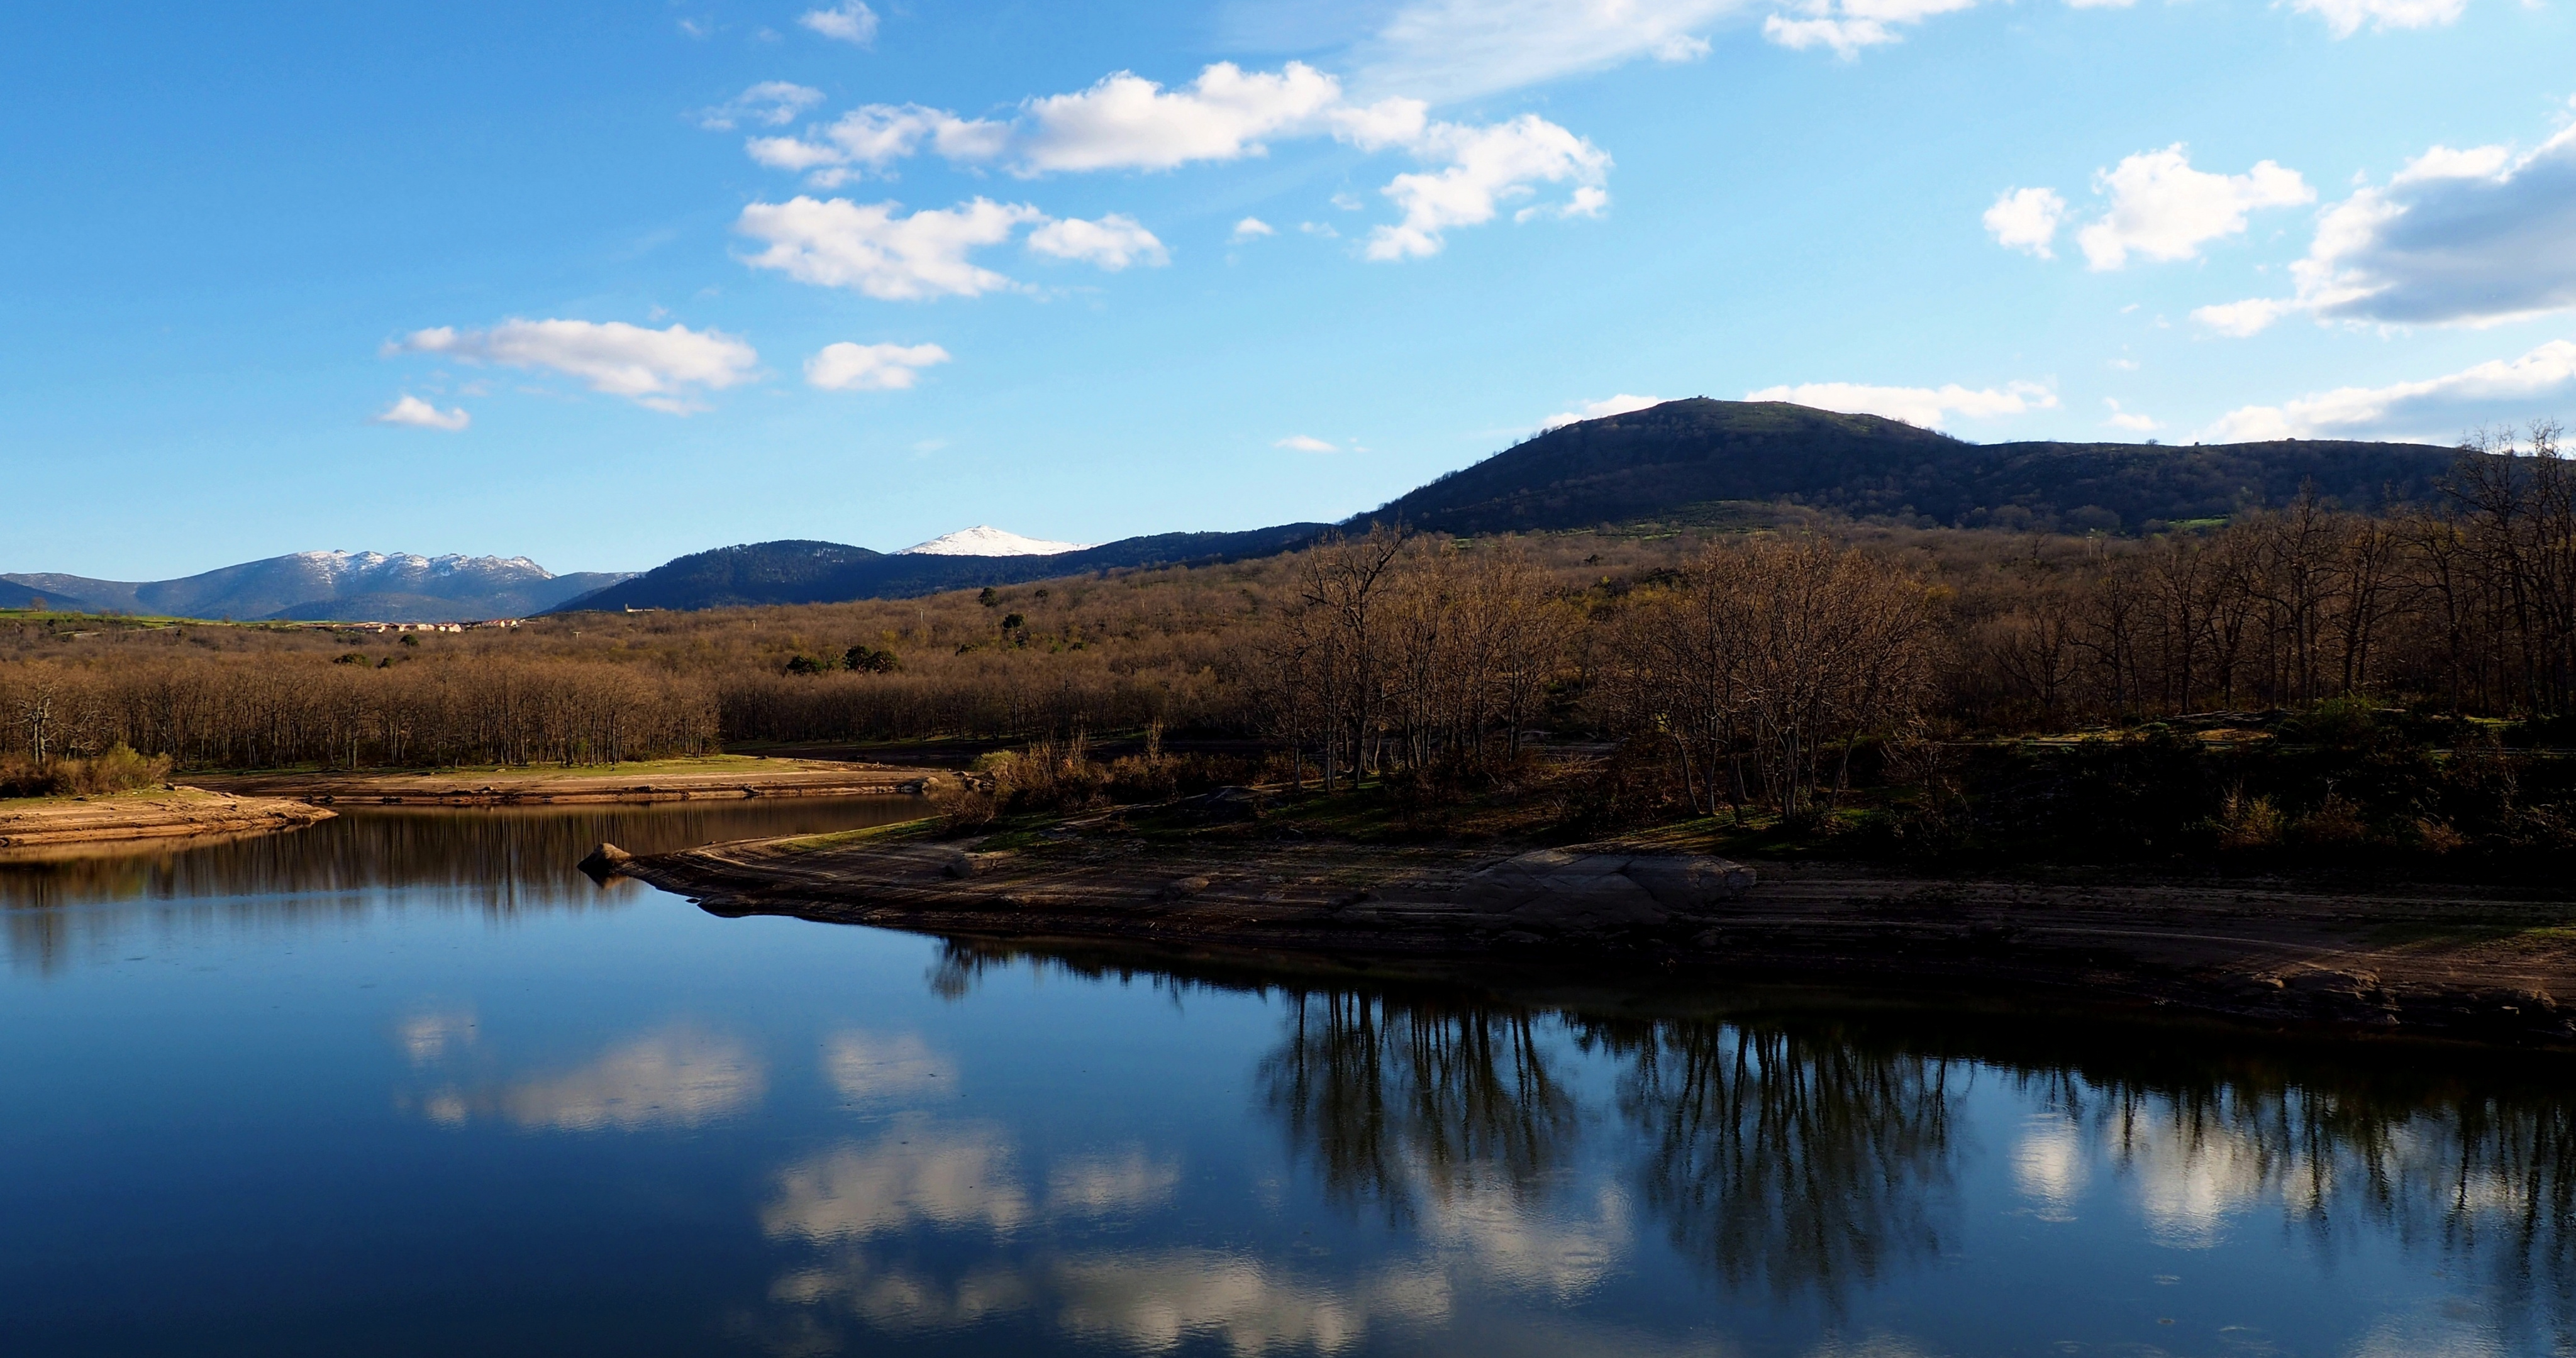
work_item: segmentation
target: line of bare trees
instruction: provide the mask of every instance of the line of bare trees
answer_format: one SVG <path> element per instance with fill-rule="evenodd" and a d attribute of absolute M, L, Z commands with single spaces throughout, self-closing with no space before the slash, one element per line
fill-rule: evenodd
<path fill-rule="evenodd" d="M 1473 553 L 1381 526 L 1363 537 L 1327 543 L 1301 554 L 1286 605 L 1243 655 L 1248 703 L 1256 719 L 1300 761 L 1311 750 L 1328 791 L 1352 777 L 1449 760 L 1479 767 L 1516 754 L 1559 683 L 1580 621 L 1576 608 L 1526 553 L 1507 545 Z"/>
<path fill-rule="evenodd" d="M 311 657 L 175 657 L 122 667 L 36 662 L 0 665 L 0 731 L 14 727 L 15 747 L 39 762 L 126 745 L 194 767 L 256 768 L 314 764 L 330 767 L 480 764 L 594 764 L 711 751 L 720 742 L 713 692 L 700 680 L 621 665 L 507 657 L 443 660 L 376 668 Z"/>
<path fill-rule="evenodd" d="M 1961 717 L 1975 724 L 2022 721 L 2045 725 L 2075 719 L 2303 705 L 2338 696 L 2368 695 L 2477 715 L 2521 716 L 2565 713 L 2576 696 L 2576 473 L 2558 453 L 2559 429 L 2542 423 L 2522 441 L 2482 435 L 2439 502 L 2380 517 L 2338 512 L 2311 496 L 2206 533 L 2176 533 L 2117 551 L 2099 544 L 2084 560 L 2005 563 L 1976 595 L 1960 599 L 1954 696 Z"/>

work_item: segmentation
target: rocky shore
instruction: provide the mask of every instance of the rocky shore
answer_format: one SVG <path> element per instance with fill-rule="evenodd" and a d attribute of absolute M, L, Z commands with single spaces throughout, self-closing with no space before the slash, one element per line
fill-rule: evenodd
<path fill-rule="evenodd" d="M 2575 1042 L 2576 944 L 2576 911 L 2563 892 L 2125 874 L 1935 878 L 1852 864 L 1737 864 L 1649 843 L 1609 843 L 1527 851 L 1267 841 L 1241 833 L 1147 837 L 1124 833 L 1114 820 L 951 843 L 905 831 L 738 843 L 637 859 L 604 847 L 590 865 L 688 895 L 716 914 L 775 914 L 1021 943 L 1108 941 L 1205 957 L 1439 962 L 1478 959 L 1681 974 L 2033 993 L 2253 1021 L 2554 1044 Z"/>

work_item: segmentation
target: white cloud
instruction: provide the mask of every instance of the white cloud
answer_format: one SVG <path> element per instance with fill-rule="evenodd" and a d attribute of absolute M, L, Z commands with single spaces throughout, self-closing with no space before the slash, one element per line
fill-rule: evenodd
<path fill-rule="evenodd" d="M 848 42 L 864 47 L 871 45 L 879 27 L 878 17 L 863 0 L 847 0 L 835 8 L 807 11 L 796 20 L 802 26 L 827 38 Z"/>
<path fill-rule="evenodd" d="M 1862 48 L 1902 41 L 1892 25 L 1913 24 L 1932 16 L 1971 8 L 1978 0 L 1801 0 L 1794 8 L 1803 18 L 1774 14 L 1766 17 L 1762 32 L 1772 41 L 1799 51 L 1824 46 L 1848 61 Z"/>
<path fill-rule="evenodd" d="M 1046 215 L 1031 206 L 1001 204 L 980 197 L 950 210 L 925 210 L 898 218 L 899 203 L 859 205 L 845 199 L 819 200 L 801 195 L 783 204 L 752 203 L 742 211 L 736 230 L 768 243 L 768 249 L 746 260 L 755 267 L 779 270 L 802 282 L 829 287 L 847 287 L 883 300 L 920 300 L 946 296 L 974 296 L 1015 286 L 1009 278 L 968 261 L 971 250 L 1004 242 L 1022 225 L 1047 221 Z"/>
<path fill-rule="evenodd" d="M 1265 222 L 1255 217 L 1245 217 L 1236 223 L 1228 239 L 1234 243 L 1242 243 L 1253 239 L 1275 235 L 1275 229 Z"/>
<path fill-rule="evenodd" d="M 2190 166 L 2185 145 L 2177 143 L 2162 150 L 2131 155 L 2095 177 L 2096 191 L 2111 194 L 2110 210 L 2077 234 L 2090 268 L 2111 271 L 2125 266 L 2132 252 L 2153 260 L 2170 261 L 2195 257 L 2204 242 L 2245 231 L 2250 210 L 2314 202 L 2316 193 L 2299 174 L 2268 160 L 2257 163 L 2247 174 L 2231 176 L 2197 171 Z"/>
<path fill-rule="evenodd" d="M 1413 147 L 1430 128 L 1427 103 L 1416 99 L 1392 97 L 1367 105 L 1342 105 L 1331 110 L 1326 120 L 1336 138 L 1371 153 L 1393 147 Z M 1329 201 L 1342 210 L 1358 210 L 1362 203 L 1347 192 L 1336 192 Z"/>
<path fill-rule="evenodd" d="M 2066 201 L 2054 190 L 2043 188 L 2008 188 L 1983 215 L 1983 224 L 2001 246 L 2027 251 L 2043 259 L 2054 259 L 2053 240 L 2067 209 Z"/>
<path fill-rule="evenodd" d="M 1514 218 L 1600 216 L 1609 204 L 1602 182 L 1611 159 L 1593 144 L 1531 114 L 1489 127 L 1430 122 L 1422 100 L 1390 97 L 1367 105 L 1348 102 L 1336 77 L 1292 61 L 1276 73 L 1247 72 L 1229 62 L 1207 66 L 1188 86 L 1171 90 L 1131 72 L 1116 72 L 1083 91 L 1027 100 L 1011 123 L 968 119 L 918 105 L 869 105 L 853 111 L 819 134 L 752 138 L 745 149 L 758 164 L 806 175 L 809 186 L 827 190 L 931 147 L 954 162 L 1002 162 L 1024 177 L 1067 170 L 1159 169 L 1266 154 L 1268 139 L 1327 134 L 1367 152 L 1400 147 L 1441 169 L 1398 176 L 1382 190 L 1404 212 L 1401 222 L 1375 230 L 1365 253 L 1376 260 L 1437 254 L 1447 228 L 1489 222 L 1503 201 L 1530 198 L 1539 184 L 1573 182 L 1564 201 L 1521 206 Z M 1031 243 L 1042 252 L 1094 260 L 1114 269 L 1139 260 L 1161 263 L 1168 252 L 1128 218 L 1128 229 L 1111 234 L 1083 222 L 1041 232 Z"/>
<path fill-rule="evenodd" d="M 701 111 L 698 116 L 700 126 L 712 130 L 730 130 L 742 124 L 761 126 L 784 126 L 794 121 L 803 110 L 822 101 L 825 95 L 819 90 L 783 81 L 755 83 L 729 102 Z"/>
<path fill-rule="evenodd" d="M 1031 100 L 1023 107 L 1029 124 L 1017 152 L 1029 172 L 1124 168 L 1167 169 L 1198 160 L 1228 160 L 1266 152 L 1261 139 L 1308 126 L 1341 100 L 1339 81 L 1302 63 L 1290 62 L 1278 73 L 1246 73 L 1232 63 L 1211 64 L 1187 88 L 1167 91 L 1154 82 L 1124 71 L 1107 76 L 1087 90 Z"/>
<path fill-rule="evenodd" d="M 1443 249 L 1445 230 L 1491 220 L 1500 201 L 1530 196 L 1536 184 L 1574 181 L 1578 186 L 1598 189 L 1612 161 L 1606 152 L 1557 125 L 1527 113 L 1507 122 L 1483 127 L 1443 123 L 1426 128 L 1416 153 L 1449 161 L 1443 170 L 1399 175 L 1381 191 L 1402 210 L 1401 222 L 1374 228 L 1363 253 L 1374 261 L 1433 255 Z M 1598 214 L 1607 194 L 1591 199 L 1588 212 Z"/>
<path fill-rule="evenodd" d="M 1418 0 L 1402 6 L 1359 49 L 1361 86 L 1371 90 L 1397 90 L 1447 103 L 1617 65 L 1643 57 L 1666 61 L 1693 61 L 1709 50 L 1702 34 L 1718 20 L 1747 7 L 1744 0 L 1596 0 L 1571 4 L 1556 0 Z"/>
<path fill-rule="evenodd" d="M 923 300 L 1015 289 L 1023 285 L 970 261 L 972 251 L 1006 242 L 1024 226 L 1035 227 L 1026 241 L 1031 251 L 1051 257 L 1082 261 L 1115 273 L 1133 264 L 1162 265 L 1170 258 L 1164 244 L 1131 218 L 1112 213 L 1095 221 L 1055 219 L 1027 204 L 1000 204 L 982 197 L 946 210 L 923 210 L 901 217 L 898 203 L 857 204 L 846 199 L 800 196 L 783 204 L 755 203 L 745 207 L 735 229 L 769 245 L 744 261 L 819 286 L 850 288 L 883 300 Z"/>
<path fill-rule="evenodd" d="M 626 397 L 651 408 L 681 415 L 703 408 L 694 401 L 696 389 L 722 389 L 751 380 L 759 358 L 742 339 L 713 330 L 693 331 L 679 324 L 658 331 L 625 323 L 554 319 L 536 321 L 513 319 L 484 331 L 440 327 L 413 332 L 396 346 L 403 351 L 446 354 L 467 362 L 487 362 L 528 369 L 546 369 L 581 379 L 594 391 Z"/>
<path fill-rule="evenodd" d="M 442 412 L 430 403 L 412 395 L 404 394 L 391 406 L 371 419 L 373 423 L 457 432 L 464 430 L 471 422 L 470 414 L 460 407 Z"/>
<path fill-rule="evenodd" d="M 2488 325 L 2576 308 L 2576 127 L 2569 127 L 2525 156 L 2499 145 L 2456 150 L 2436 145 L 2409 163 L 2384 187 L 2365 186 L 2323 213 L 2308 255 L 2292 266 L 2296 294 L 2290 299 L 2256 299 L 2204 308 L 2193 315 L 2227 334 L 2247 335 L 2296 310 L 2324 319 L 2387 325 L 2424 324 Z"/>
<path fill-rule="evenodd" d="M 1541 422 L 1540 429 L 1547 430 L 1582 421 L 1603 418 L 1649 408 L 1664 403 L 1665 398 L 1621 393 L 1602 399 L 1583 403 L 1577 410 L 1558 413 Z"/>
<path fill-rule="evenodd" d="M 1108 272 L 1119 272 L 1136 263 L 1159 266 L 1169 263 L 1169 251 L 1153 234 L 1130 217 L 1110 213 L 1095 221 L 1069 218 L 1051 221 L 1033 231 L 1027 241 L 1028 248 L 1041 255 L 1090 263 Z"/>
<path fill-rule="evenodd" d="M 797 172 L 846 164 L 849 157 L 838 148 L 785 136 L 751 138 L 746 143 L 746 151 L 755 162 L 769 168 Z"/>
<path fill-rule="evenodd" d="M 1409 143 L 1425 129 L 1427 107 L 1417 100 L 1391 99 L 1370 106 L 1347 103 L 1338 79 L 1294 61 L 1277 73 L 1247 72 L 1229 62 L 1207 66 L 1189 86 L 1171 90 L 1131 72 L 1116 72 L 1082 91 L 1028 99 L 1012 121 L 967 118 L 917 104 L 861 106 L 807 138 L 767 138 L 750 148 L 760 163 L 800 172 L 823 165 L 880 170 L 927 147 L 955 162 L 973 165 L 1005 160 L 1020 176 L 1115 169 L 1170 169 L 1196 161 L 1223 161 L 1266 154 L 1268 138 L 1330 134 L 1370 151 Z"/>
<path fill-rule="evenodd" d="M 803 137 L 754 138 L 745 147 L 756 163 L 793 172 L 817 171 L 809 180 L 818 187 L 831 187 L 857 177 L 861 171 L 885 172 L 893 162 L 916 155 L 926 145 L 956 163 L 977 164 L 998 158 L 1006 148 L 1012 131 L 1010 125 L 988 120 L 961 118 L 950 112 L 913 104 L 898 105 L 870 104 L 851 110 L 827 127 Z"/>
<path fill-rule="evenodd" d="M 1607 208 L 1608 153 L 1565 129 L 1532 115 L 1484 126 L 1432 121 L 1422 100 L 1394 96 L 1365 104 L 1348 101 L 1338 78 L 1293 61 L 1277 72 L 1247 72 L 1229 62 L 1207 66 L 1188 86 L 1170 89 L 1130 72 L 1113 73 L 1083 91 L 1026 100 L 1012 121 L 974 120 L 917 105 L 867 105 L 819 132 L 751 138 L 746 151 L 759 164 L 806 176 L 809 188 L 830 189 L 930 148 L 960 164 L 1000 163 L 1019 176 L 1118 169 L 1165 170 L 1200 161 L 1225 161 L 1266 154 L 1269 140 L 1326 135 L 1368 152 L 1401 148 L 1435 168 L 1398 176 L 1381 191 L 1402 211 L 1402 221 L 1375 230 L 1365 252 L 1372 259 L 1423 257 L 1440 251 L 1446 229 L 1491 221 L 1503 203 L 1533 198 L 1540 184 L 1568 184 L 1565 199 L 1519 206 L 1514 220 L 1601 216 Z M 1166 251 L 1125 217 L 1124 249 L 1103 252 L 1103 233 L 1077 225 L 1043 233 L 1042 253 L 1060 245 L 1115 268 L 1141 259 L 1160 263 Z M 1875 4 L 1919 3 L 1915 0 L 1866 0 Z"/>
<path fill-rule="evenodd" d="M 2124 411 L 2117 399 L 2104 398 L 2110 413 L 2106 422 L 2115 427 L 2136 432 L 2152 432 L 2162 427 L 2160 422 L 2141 413 Z"/>
<path fill-rule="evenodd" d="M 1338 447 L 1330 442 L 1307 435 L 1299 434 L 1280 439 L 1272 446 L 1282 449 L 1313 453 L 1331 453 L 1340 451 Z"/>
<path fill-rule="evenodd" d="M 2367 24 L 2380 31 L 2420 28 L 2455 23 L 2465 11 L 2465 0 L 2292 0 L 2291 8 L 2323 17 L 2336 38 L 2350 37 Z"/>
<path fill-rule="evenodd" d="M 1514 212 L 1514 222 L 1523 222 L 1541 218 L 1565 220 L 1579 217 L 1598 218 L 1606 212 L 1609 200 L 1606 190 L 1596 185 L 1579 185 L 1563 203 L 1531 205 Z"/>
<path fill-rule="evenodd" d="M 2435 378 L 2376 387 L 2347 387 L 2298 398 L 2277 406 L 2247 406 L 2228 413 L 2207 434 L 2214 441 L 2243 441 L 2297 437 L 2416 437 L 2440 439 L 2471 426 L 2549 414 L 2576 398 L 2576 342 L 2562 340 L 2545 343 L 2515 359 L 2490 361 Z"/>
<path fill-rule="evenodd" d="M 2034 409 L 2054 409 L 2058 403 L 2054 392 L 2037 383 L 2013 382 L 2001 388 L 1969 389 L 1952 383 L 1939 388 L 1891 387 L 1844 383 L 1820 383 L 1774 386 L 1749 393 L 1744 399 L 1751 401 L 1783 401 L 1825 410 L 1883 416 L 1927 428 L 1938 427 L 1949 414 L 1971 419 L 1988 419 L 2025 413 Z"/>
<path fill-rule="evenodd" d="M 804 373 L 810 386 L 833 391 L 868 390 L 899 390 L 914 387 L 920 369 L 951 361 L 951 354 L 936 343 L 907 346 L 888 343 L 865 345 L 839 341 L 823 348 L 804 364 Z"/>
<path fill-rule="evenodd" d="M 2192 310 L 2193 319 L 2223 334 L 2238 337 L 2250 336 L 2268 327 L 2291 306 L 2286 302 L 2257 298 L 2231 303 L 2207 305 Z"/>

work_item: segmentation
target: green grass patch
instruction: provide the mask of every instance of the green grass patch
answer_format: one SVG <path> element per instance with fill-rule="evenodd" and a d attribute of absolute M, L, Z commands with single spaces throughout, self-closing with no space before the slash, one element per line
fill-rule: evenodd
<path fill-rule="evenodd" d="M 38 797 L 0 797 L 0 807 L 12 811 L 60 806 L 154 800 L 175 801 L 210 801 L 219 799 L 216 795 L 194 789 L 169 790 L 156 786 L 122 792 L 81 795 L 50 795 Z"/>
<path fill-rule="evenodd" d="M 881 825 L 801 837 L 783 842 L 776 847 L 790 853 L 809 853 L 869 841 L 895 841 L 927 837 L 939 824 L 941 818 L 932 816 Z"/>

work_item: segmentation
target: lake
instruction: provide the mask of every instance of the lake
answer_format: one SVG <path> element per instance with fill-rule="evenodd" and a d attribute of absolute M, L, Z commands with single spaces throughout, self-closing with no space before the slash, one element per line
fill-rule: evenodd
<path fill-rule="evenodd" d="M 846 828 L 919 814 L 907 798 L 672 807 L 358 812 L 288 836 L 0 868 L 0 1354 L 991 1354 L 1870 1355 L 2512 1355 L 2576 1353 L 2576 1082 L 2566 1059 L 2422 1044 L 2293 1042 L 2223 1028 L 1625 977 L 1353 978 L 1121 954 L 1032 952 L 781 918 L 720 918 L 632 881 L 595 886 L 571 865 L 601 839 L 644 853 L 714 840 Z"/>

